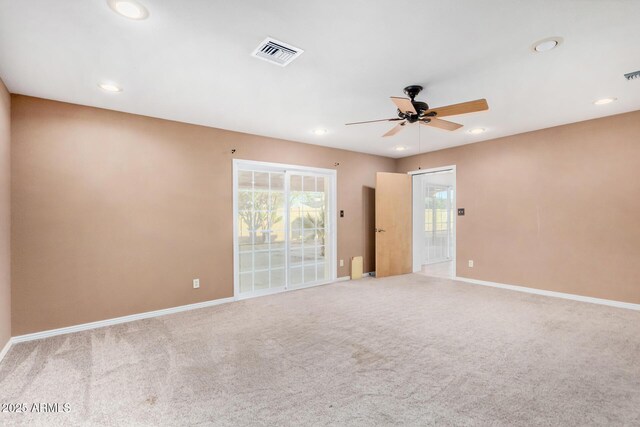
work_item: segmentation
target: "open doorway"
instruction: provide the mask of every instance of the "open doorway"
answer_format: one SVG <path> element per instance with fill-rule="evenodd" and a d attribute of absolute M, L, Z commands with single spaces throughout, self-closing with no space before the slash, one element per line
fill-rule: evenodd
<path fill-rule="evenodd" d="M 413 204 L 413 271 L 431 276 L 446 278 L 456 278 L 456 170 L 455 166 L 444 167 L 412 172 Z"/>

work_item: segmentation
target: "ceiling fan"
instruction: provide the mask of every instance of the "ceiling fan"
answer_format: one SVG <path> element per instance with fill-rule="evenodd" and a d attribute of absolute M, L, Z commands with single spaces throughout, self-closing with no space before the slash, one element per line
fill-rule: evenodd
<path fill-rule="evenodd" d="M 486 99 L 482 99 L 430 109 L 426 102 L 415 101 L 415 97 L 422 91 L 423 87 L 415 85 L 405 87 L 404 92 L 410 98 L 391 97 L 392 102 L 397 106 L 398 117 L 394 118 L 350 123 L 345 125 L 352 125 L 387 121 L 392 122 L 401 121 L 382 136 L 386 137 L 394 135 L 401 131 L 408 123 L 413 123 L 418 122 L 423 125 L 434 127 L 449 131 L 455 131 L 464 125 L 440 119 L 439 117 L 444 117 L 488 110 L 488 105 Z"/>

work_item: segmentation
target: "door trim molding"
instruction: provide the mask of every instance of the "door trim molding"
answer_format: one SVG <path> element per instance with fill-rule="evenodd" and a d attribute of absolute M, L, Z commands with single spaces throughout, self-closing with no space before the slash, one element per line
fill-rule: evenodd
<path fill-rule="evenodd" d="M 447 166 L 437 167 L 425 169 L 421 169 L 407 172 L 407 174 L 412 175 L 417 175 L 430 173 L 445 172 L 451 170 L 455 173 L 456 173 L 456 165 L 449 165 Z"/>
<path fill-rule="evenodd" d="M 233 159 L 233 164 L 236 168 L 239 164 L 243 165 L 261 167 L 271 168 L 276 170 L 281 169 L 304 172 L 311 172 L 324 174 L 331 175 L 337 175 L 337 171 L 334 169 L 323 168 L 313 167 L 298 165 L 284 164 L 271 162 L 266 162 L 251 160 L 237 159 Z"/>

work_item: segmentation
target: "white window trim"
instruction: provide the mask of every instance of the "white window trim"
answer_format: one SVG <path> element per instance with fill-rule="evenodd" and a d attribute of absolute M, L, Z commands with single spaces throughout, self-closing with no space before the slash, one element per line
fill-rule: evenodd
<path fill-rule="evenodd" d="M 312 287 L 326 284 L 337 281 L 337 171 L 333 169 L 328 169 L 276 163 L 255 161 L 239 159 L 233 159 L 232 167 L 233 197 L 233 244 L 234 276 L 234 299 L 239 300 Z M 331 277 L 325 281 L 293 287 L 285 285 L 285 288 L 267 289 L 253 292 L 248 295 L 240 296 L 239 285 L 239 254 L 238 225 L 237 221 L 238 215 L 238 172 L 239 168 L 259 168 L 266 171 L 288 171 L 298 173 L 312 173 L 328 176 L 331 182 L 330 187 L 329 206 L 327 214 L 329 215 L 329 224 L 328 231 L 332 253 L 330 264 Z M 286 284 L 288 281 L 288 259 L 285 263 Z"/>

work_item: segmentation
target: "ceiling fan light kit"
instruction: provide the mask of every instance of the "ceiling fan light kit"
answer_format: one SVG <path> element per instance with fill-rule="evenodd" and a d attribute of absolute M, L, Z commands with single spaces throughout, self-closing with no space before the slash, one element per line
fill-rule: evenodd
<path fill-rule="evenodd" d="M 416 101 L 415 98 L 424 88 L 418 85 L 412 85 L 404 88 L 404 93 L 410 98 L 395 97 L 391 97 L 391 101 L 396 105 L 398 118 L 393 118 L 360 122 L 347 123 L 346 125 L 351 125 L 387 121 L 401 121 L 399 123 L 383 135 L 383 137 L 393 136 L 402 130 L 406 125 L 418 122 L 422 125 L 433 127 L 449 131 L 455 131 L 463 126 L 460 124 L 440 119 L 439 117 L 443 117 L 464 114 L 481 111 L 488 110 L 488 105 L 486 99 L 480 99 L 473 101 L 441 107 L 431 109 L 426 102 Z"/>

